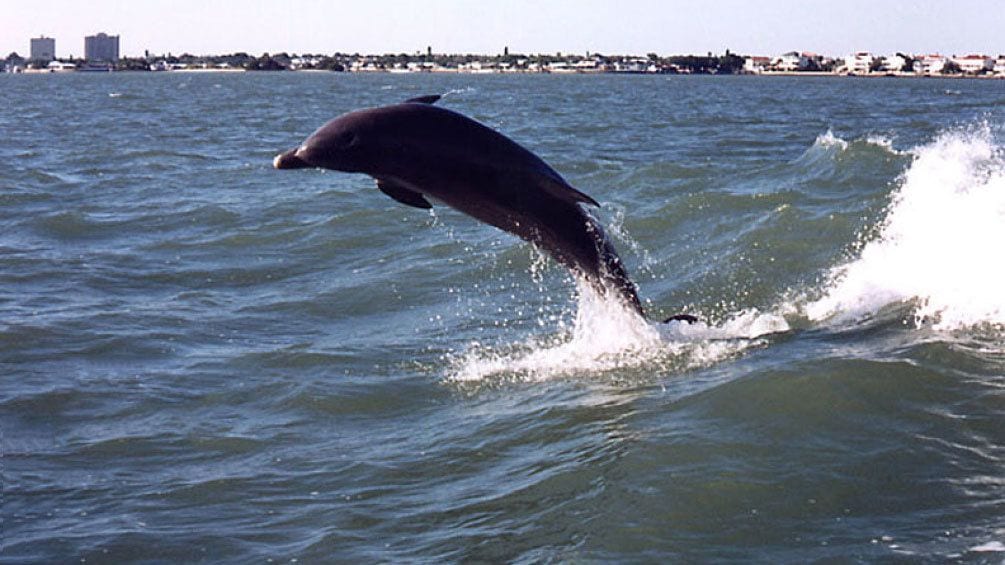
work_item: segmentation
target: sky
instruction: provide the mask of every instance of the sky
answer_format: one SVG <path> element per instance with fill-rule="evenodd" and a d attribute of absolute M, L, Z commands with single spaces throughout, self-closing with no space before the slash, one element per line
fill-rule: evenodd
<path fill-rule="evenodd" d="M 0 58 L 14 51 L 27 57 L 30 37 L 55 37 L 57 57 L 83 56 L 84 36 L 102 32 L 120 36 L 120 55 L 166 54 L 287 53 L 416 53 L 430 47 L 437 53 L 499 54 L 508 46 L 510 53 L 696 54 L 732 52 L 747 55 L 778 55 L 794 49 L 839 57 L 859 50 L 877 53 L 1005 54 L 1005 0 L 687 0 L 511 0 L 507 1 L 401 0 L 181 0 L 160 2 L 145 0 L 0 0 Z"/>

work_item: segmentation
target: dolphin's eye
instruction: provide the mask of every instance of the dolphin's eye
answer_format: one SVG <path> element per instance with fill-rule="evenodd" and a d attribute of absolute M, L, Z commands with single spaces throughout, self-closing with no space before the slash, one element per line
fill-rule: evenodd
<path fill-rule="evenodd" d="M 353 132 L 344 132 L 339 144 L 343 147 L 352 147 L 358 143 L 358 136 Z"/>

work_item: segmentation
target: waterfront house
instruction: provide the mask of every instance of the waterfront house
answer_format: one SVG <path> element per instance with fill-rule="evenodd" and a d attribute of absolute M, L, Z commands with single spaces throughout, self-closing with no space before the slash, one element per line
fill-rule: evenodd
<path fill-rule="evenodd" d="M 499 71 L 497 63 L 490 61 L 482 61 L 478 60 L 468 63 L 459 65 L 459 70 L 475 73 L 494 73 Z"/>
<path fill-rule="evenodd" d="M 292 70 L 316 68 L 321 62 L 321 58 L 313 55 L 304 55 L 300 56 L 295 56 L 290 59 L 289 64 L 289 68 Z"/>
<path fill-rule="evenodd" d="M 572 68 L 578 72 L 596 72 L 602 70 L 602 61 L 595 58 L 586 58 L 573 63 Z"/>
<path fill-rule="evenodd" d="M 771 62 L 770 67 L 772 70 L 784 72 L 805 71 L 817 70 L 820 68 L 821 56 L 814 53 L 793 51 L 784 54 Z"/>
<path fill-rule="evenodd" d="M 844 62 L 844 68 L 846 72 L 854 74 L 869 74 L 876 59 L 870 52 L 858 52 L 851 55 L 846 56 Z"/>
<path fill-rule="evenodd" d="M 819 71 L 824 60 L 824 56 L 810 52 L 804 52 L 800 54 L 799 69 L 801 71 Z"/>
<path fill-rule="evenodd" d="M 994 59 L 985 55 L 972 54 L 961 57 L 953 57 L 952 60 L 960 69 L 963 73 L 970 74 L 979 74 L 987 71 L 991 71 L 994 67 Z"/>
<path fill-rule="evenodd" d="M 417 62 L 408 62 L 407 67 L 410 72 L 439 72 L 445 69 L 433 61 L 419 61 Z"/>
<path fill-rule="evenodd" d="M 765 71 L 771 65 L 771 58 L 766 56 L 748 56 L 744 62 L 744 72 L 748 74 L 759 74 Z"/>
<path fill-rule="evenodd" d="M 1005 55 L 999 55 L 995 61 L 992 70 L 995 75 L 1005 77 Z"/>
<path fill-rule="evenodd" d="M 350 66 L 350 72 L 376 72 L 385 70 L 377 61 L 368 57 L 359 59 L 353 60 Z"/>
<path fill-rule="evenodd" d="M 637 58 L 632 59 L 624 59 L 614 62 L 613 69 L 614 72 L 625 73 L 644 73 L 649 71 L 649 62 L 647 59 Z"/>
<path fill-rule="evenodd" d="M 947 58 L 938 54 L 929 54 L 920 56 L 915 60 L 914 67 L 914 71 L 919 74 L 926 75 L 935 75 L 941 73 L 947 62 Z"/>
<path fill-rule="evenodd" d="M 902 72 L 912 70 L 909 67 L 910 60 L 902 54 L 898 53 L 894 55 L 885 57 L 881 57 L 881 63 L 880 70 L 887 72 Z"/>
<path fill-rule="evenodd" d="M 789 72 L 799 70 L 802 58 L 800 53 L 796 51 L 792 51 L 784 54 L 774 60 L 771 65 L 774 70 L 778 71 Z"/>

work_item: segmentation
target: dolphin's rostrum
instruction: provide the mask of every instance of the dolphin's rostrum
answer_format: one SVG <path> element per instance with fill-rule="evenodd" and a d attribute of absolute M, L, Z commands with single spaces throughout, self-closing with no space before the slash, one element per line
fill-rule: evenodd
<path fill-rule="evenodd" d="M 327 122 L 296 148 L 275 157 L 274 166 L 279 169 L 317 167 L 374 176 L 381 191 L 401 203 L 420 208 L 431 208 L 428 197 L 533 243 L 602 292 L 613 290 L 626 305 L 643 315 L 637 292 L 612 244 L 597 221 L 582 208 L 581 204 L 600 206 L 594 199 L 573 187 L 539 157 L 502 134 L 459 113 L 433 105 L 440 97 L 435 95 L 411 99 L 401 104 L 352 111 Z"/>

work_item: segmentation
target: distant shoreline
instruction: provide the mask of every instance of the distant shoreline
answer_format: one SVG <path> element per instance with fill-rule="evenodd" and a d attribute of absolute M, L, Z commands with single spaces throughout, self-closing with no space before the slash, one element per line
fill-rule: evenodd
<path fill-rule="evenodd" d="M 346 71 L 334 71 L 317 69 L 308 69 L 277 71 L 263 71 L 240 68 L 187 68 L 163 71 L 119 70 L 111 71 L 27 69 L 14 73 L 0 73 L 7 74 L 41 75 L 112 74 L 188 74 L 299 73 L 346 75 L 526 75 L 585 76 L 591 75 L 604 76 L 735 76 L 762 77 L 808 77 L 859 78 L 937 79 L 1005 80 L 1005 75 L 934 74 L 925 74 L 898 72 L 856 73 L 839 73 L 823 71 L 767 71 L 756 73 L 734 73 L 718 75 L 709 73 L 662 73 L 640 72 L 598 71 L 479 71 L 452 69 L 413 71 L 384 70 Z"/>

